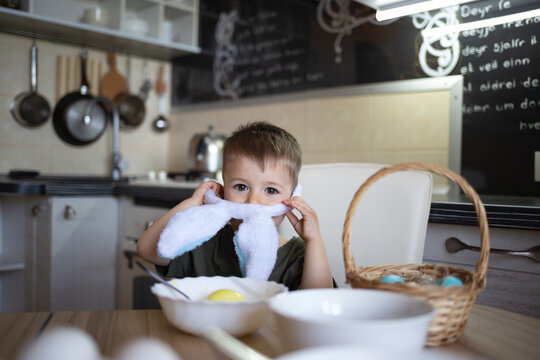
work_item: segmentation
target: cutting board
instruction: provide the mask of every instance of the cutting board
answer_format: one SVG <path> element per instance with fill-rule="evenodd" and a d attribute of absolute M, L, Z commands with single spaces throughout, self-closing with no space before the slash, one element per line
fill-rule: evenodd
<path fill-rule="evenodd" d="M 100 94 L 112 100 L 119 94 L 124 93 L 128 91 L 127 86 L 126 79 L 118 72 L 116 64 L 116 58 L 114 52 L 108 52 L 109 73 L 108 71 L 101 80 L 100 87 Z"/>
<path fill-rule="evenodd" d="M 81 84 L 81 73 L 80 56 L 58 55 L 56 61 L 56 100 L 57 102 L 67 93 L 80 90 Z M 103 69 L 104 65 L 102 60 L 93 58 L 89 56 L 87 63 L 87 74 L 89 86 L 89 92 L 96 95 L 99 82 L 103 75 Z"/>

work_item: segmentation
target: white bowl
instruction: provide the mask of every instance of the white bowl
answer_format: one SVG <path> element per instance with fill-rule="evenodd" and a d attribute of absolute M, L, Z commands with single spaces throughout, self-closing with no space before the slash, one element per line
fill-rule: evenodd
<path fill-rule="evenodd" d="M 430 324 L 435 314 L 434 308 L 424 299 L 386 291 L 357 289 L 318 289 L 314 290 L 301 290 L 275 296 L 269 301 L 271 309 L 275 316 L 278 335 L 285 350 L 290 351 L 316 346 L 349 344 L 354 345 L 376 346 L 407 351 L 419 351 L 423 348 Z"/>
<path fill-rule="evenodd" d="M 199 336 L 214 326 L 220 328 L 235 336 L 242 336 L 257 330 L 264 325 L 270 316 L 270 312 L 267 300 L 274 295 L 289 291 L 284 285 L 269 281 L 232 277 L 198 277 L 194 278 L 173 279 L 169 282 L 187 294 L 192 300 L 188 300 L 163 284 L 157 283 L 151 287 L 152 292 L 157 296 L 165 315 L 170 322 L 179 329 Z M 233 302 L 221 302 L 211 301 L 206 299 L 211 293 L 222 289 L 229 289 L 239 292 L 245 297 L 245 301 Z"/>
<path fill-rule="evenodd" d="M 452 353 L 448 354 L 438 352 L 438 349 L 430 349 L 419 352 L 409 352 L 400 350 L 383 348 L 373 348 L 348 345 L 340 346 L 329 346 L 309 348 L 288 353 L 278 357 L 274 360 L 326 360 L 330 359 L 343 360 L 356 360 L 360 359 L 379 360 L 458 360 L 471 359 L 470 357 L 466 357 Z"/>

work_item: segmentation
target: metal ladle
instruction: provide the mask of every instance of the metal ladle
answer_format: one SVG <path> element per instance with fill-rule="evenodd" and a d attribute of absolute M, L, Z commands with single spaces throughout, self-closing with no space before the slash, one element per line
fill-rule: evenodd
<path fill-rule="evenodd" d="M 162 278 L 158 275 L 153 272 L 140 262 L 136 260 L 135 259 L 136 264 L 140 267 L 152 277 L 161 283 L 165 285 L 174 290 L 182 295 L 187 299 L 191 301 L 191 298 L 186 294 Z"/>

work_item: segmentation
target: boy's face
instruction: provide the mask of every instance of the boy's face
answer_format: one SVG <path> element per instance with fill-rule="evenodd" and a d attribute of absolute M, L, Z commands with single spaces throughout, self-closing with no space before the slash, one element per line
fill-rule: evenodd
<path fill-rule="evenodd" d="M 229 201 L 241 203 L 251 203 L 265 205 L 272 205 L 280 203 L 290 197 L 293 190 L 293 186 L 289 171 L 280 161 L 268 164 L 263 171 L 258 163 L 244 156 L 237 156 L 227 161 L 226 171 L 223 175 L 224 185 L 224 198 Z M 277 227 L 283 220 L 284 215 L 278 217 L 274 217 L 274 221 Z"/>

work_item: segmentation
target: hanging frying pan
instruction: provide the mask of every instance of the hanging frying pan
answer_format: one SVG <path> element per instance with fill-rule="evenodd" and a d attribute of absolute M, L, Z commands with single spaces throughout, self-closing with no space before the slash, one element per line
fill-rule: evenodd
<path fill-rule="evenodd" d="M 85 110 L 87 105 L 93 96 L 88 93 L 89 85 L 87 79 L 86 72 L 87 50 L 81 51 L 81 86 L 79 91 L 69 93 L 63 96 L 56 105 L 53 114 L 53 122 L 54 128 L 59 137 L 68 144 L 80 146 L 89 144 L 97 140 L 103 133 L 106 127 L 107 114 L 104 108 L 101 104 L 96 104 L 91 111 L 91 120 L 89 121 L 84 119 Z"/>
<path fill-rule="evenodd" d="M 21 124 L 28 127 L 33 127 L 41 125 L 46 122 L 50 115 L 51 111 L 48 101 L 43 96 L 38 93 L 37 84 L 37 48 L 34 42 L 31 48 L 31 65 L 30 69 L 31 87 L 31 91 L 21 93 L 14 99 L 10 105 L 10 110 L 13 117 Z"/>

